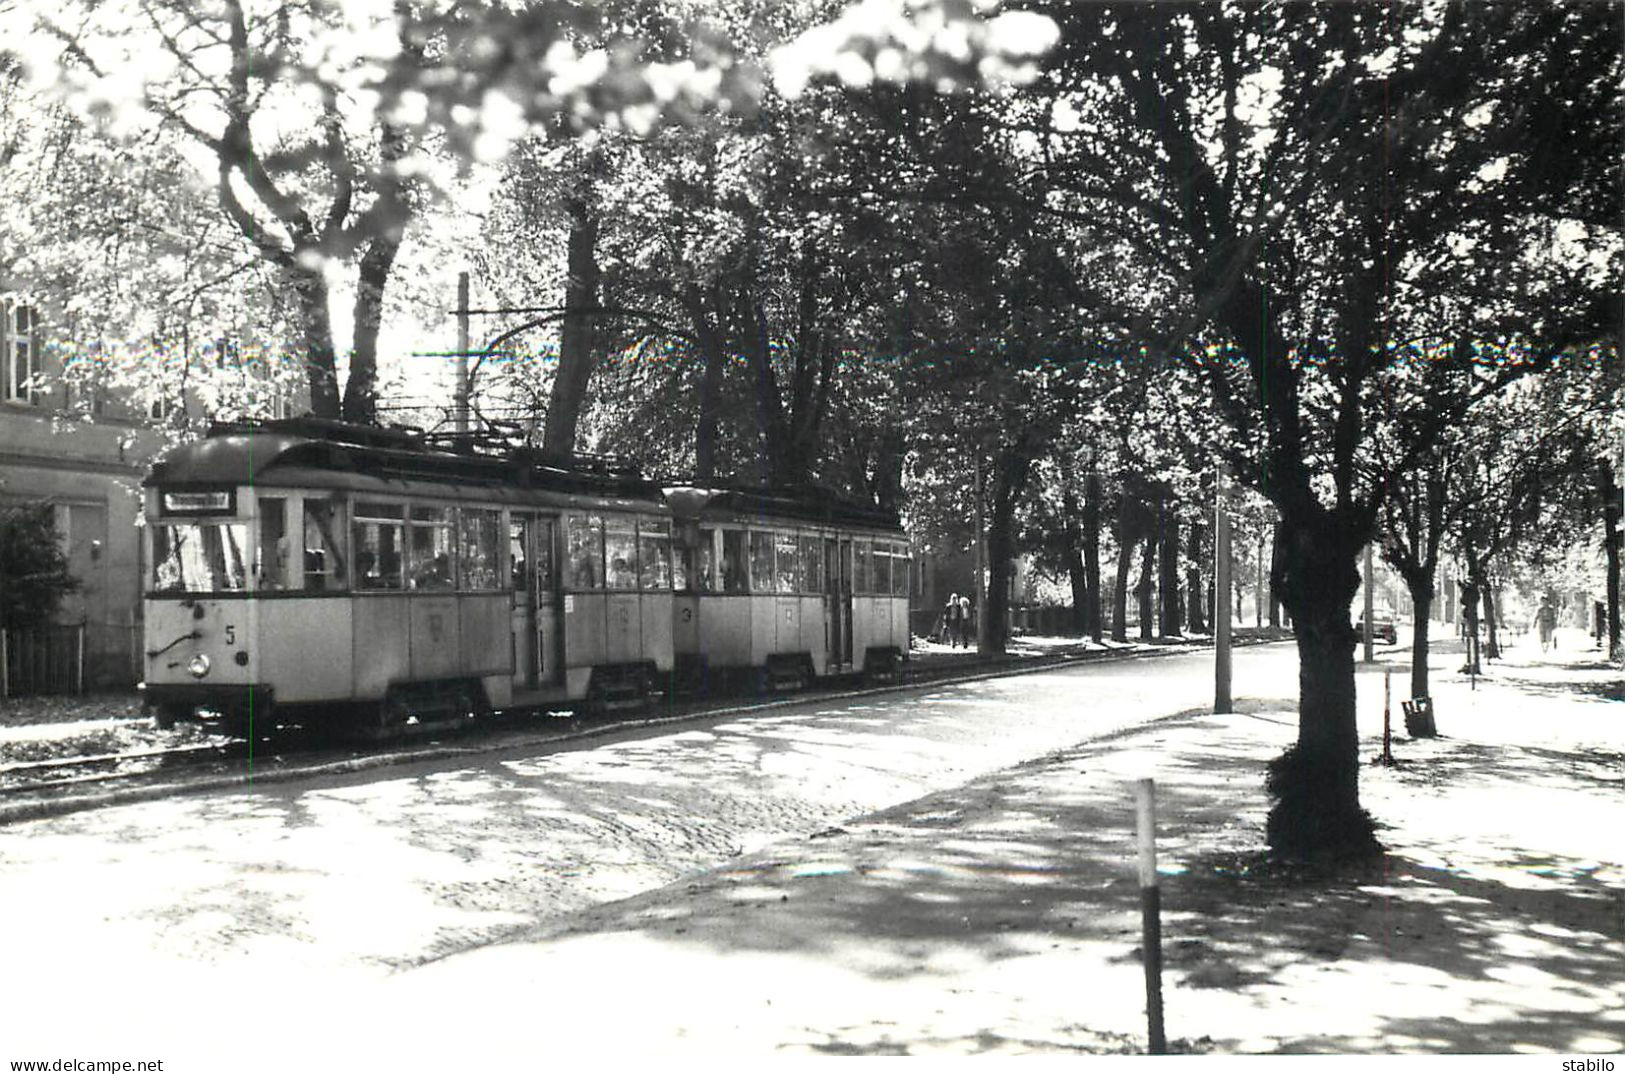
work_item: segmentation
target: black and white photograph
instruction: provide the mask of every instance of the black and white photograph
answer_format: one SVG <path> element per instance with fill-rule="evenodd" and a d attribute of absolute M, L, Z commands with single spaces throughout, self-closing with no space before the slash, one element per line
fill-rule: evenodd
<path fill-rule="evenodd" d="M 642 1061 L 730 1066 L 831 1056 L 1213 1062 L 1515 1061 L 1533 1071 L 1608 1074 L 1625 1051 L 1625 363 L 1625 1 L 1587 0 L 0 0 L 0 1070 L 146 1074 L 605 1069 Z"/>

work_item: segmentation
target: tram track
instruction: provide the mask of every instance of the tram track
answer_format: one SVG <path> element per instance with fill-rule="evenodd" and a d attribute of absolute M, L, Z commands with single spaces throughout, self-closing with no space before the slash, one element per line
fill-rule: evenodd
<path fill-rule="evenodd" d="M 448 734 L 444 728 L 417 737 L 410 735 L 364 750 L 336 741 L 332 734 L 288 727 L 250 742 L 238 740 L 0 765 L 0 824 L 181 794 L 328 775 L 339 775 L 464 756 L 475 756 L 713 718 L 744 715 L 808 703 L 880 695 L 1045 671 L 1082 664 L 1148 659 L 1197 651 L 1211 646 L 1179 645 L 1127 650 L 1092 650 L 915 669 L 896 682 L 875 683 L 848 681 L 768 697 L 746 693 L 676 701 L 659 709 L 597 715 L 504 713 Z M 1280 638 L 1237 639 L 1236 645 L 1267 644 Z"/>

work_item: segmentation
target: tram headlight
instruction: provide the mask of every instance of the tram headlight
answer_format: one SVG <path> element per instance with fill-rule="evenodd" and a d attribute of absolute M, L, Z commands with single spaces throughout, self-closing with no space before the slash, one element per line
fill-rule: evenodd
<path fill-rule="evenodd" d="M 197 654 L 188 663 L 187 670 L 194 678 L 201 679 L 207 676 L 211 669 L 211 662 L 207 654 Z"/>

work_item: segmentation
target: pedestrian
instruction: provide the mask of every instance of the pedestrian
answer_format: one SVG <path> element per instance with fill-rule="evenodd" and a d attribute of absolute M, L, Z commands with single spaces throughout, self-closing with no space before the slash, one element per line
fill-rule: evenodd
<path fill-rule="evenodd" d="M 973 632 L 972 621 L 972 605 L 969 595 L 959 597 L 960 609 L 959 626 L 963 645 L 968 649 Z"/>
<path fill-rule="evenodd" d="M 1556 614 L 1549 597 L 1542 600 L 1536 615 L 1536 622 L 1541 648 L 1543 652 L 1550 648 L 1555 649 L 1556 645 L 1555 628 Z"/>
<path fill-rule="evenodd" d="M 943 626 L 942 630 L 944 639 L 951 647 L 955 647 L 959 638 L 959 616 L 960 610 L 958 593 L 950 594 L 943 611 Z"/>

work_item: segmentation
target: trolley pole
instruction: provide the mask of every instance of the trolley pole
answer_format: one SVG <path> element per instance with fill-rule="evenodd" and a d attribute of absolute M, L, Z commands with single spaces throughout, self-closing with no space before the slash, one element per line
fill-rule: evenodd
<path fill-rule="evenodd" d="M 1230 523 L 1226 500 L 1228 475 L 1224 463 L 1219 463 L 1216 470 L 1214 606 L 1212 610 L 1214 625 L 1215 655 L 1215 690 L 1214 713 L 1219 714 L 1232 712 L 1232 627 L 1229 604 L 1232 571 Z"/>
<path fill-rule="evenodd" d="M 470 345 L 469 272 L 459 272 L 457 286 L 457 343 L 455 360 L 454 427 L 457 432 L 467 432 L 469 427 L 468 354 Z"/>

